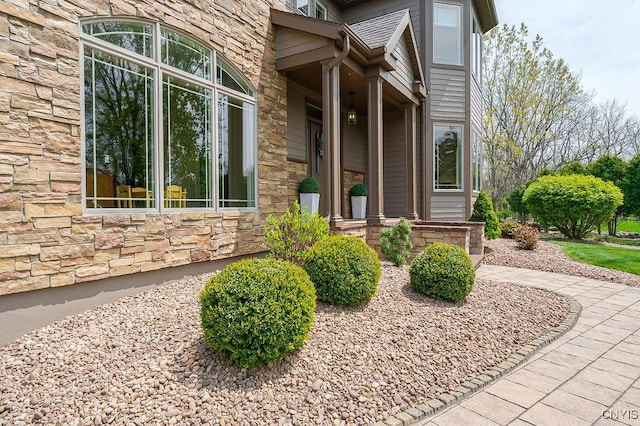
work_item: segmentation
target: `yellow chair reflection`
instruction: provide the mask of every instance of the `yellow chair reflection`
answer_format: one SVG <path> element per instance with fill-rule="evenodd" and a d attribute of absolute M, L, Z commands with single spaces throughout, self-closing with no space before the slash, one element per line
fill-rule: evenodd
<path fill-rule="evenodd" d="M 145 207 L 150 209 L 151 205 L 151 201 L 152 191 L 145 189 L 147 188 L 139 187 L 135 187 L 131 189 L 132 193 L 132 197 L 135 199 L 146 199 Z M 141 203 L 137 203 L 138 205 Z"/>
<path fill-rule="evenodd" d="M 165 187 L 165 192 L 164 196 L 165 200 L 165 207 L 180 208 L 186 208 L 186 204 L 187 192 L 184 188 L 178 185 L 169 185 Z"/>
<path fill-rule="evenodd" d="M 131 185 L 116 185 L 117 208 L 132 208 L 132 202 L 131 198 L 132 198 Z"/>

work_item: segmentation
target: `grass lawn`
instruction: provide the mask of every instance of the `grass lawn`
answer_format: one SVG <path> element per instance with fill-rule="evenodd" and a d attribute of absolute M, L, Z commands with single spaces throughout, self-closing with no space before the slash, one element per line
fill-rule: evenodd
<path fill-rule="evenodd" d="M 623 221 L 619 221 L 617 225 L 616 230 L 617 231 L 633 232 L 640 233 L 640 222 L 635 220 L 625 220 Z M 604 228 L 606 231 L 606 226 Z"/>
<path fill-rule="evenodd" d="M 562 246 L 564 252 L 574 260 L 594 265 L 640 275 L 640 250 L 617 247 L 605 246 L 594 244 L 559 241 L 552 242 Z"/>

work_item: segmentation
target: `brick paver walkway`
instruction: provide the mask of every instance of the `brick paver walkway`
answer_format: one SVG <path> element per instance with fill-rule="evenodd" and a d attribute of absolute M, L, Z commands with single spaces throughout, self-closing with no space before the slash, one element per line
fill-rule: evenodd
<path fill-rule="evenodd" d="M 419 423 L 428 426 L 469 425 L 625 425 L 640 425 L 640 289 L 591 279 L 523 269 L 485 265 L 478 270 L 478 277 L 508 282 L 515 282 L 553 290 L 572 296 L 582 304 L 583 310 L 574 328 L 535 355 L 520 367 L 462 402 Z"/>

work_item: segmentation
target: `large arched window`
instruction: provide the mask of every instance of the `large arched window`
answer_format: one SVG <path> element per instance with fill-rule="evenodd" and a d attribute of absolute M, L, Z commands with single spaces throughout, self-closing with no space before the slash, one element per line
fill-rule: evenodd
<path fill-rule="evenodd" d="M 191 38 L 157 23 L 118 19 L 118 20 L 83 21 L 81 38 L 83 55 L 84 105 L 83 143 L 85 168 L 84 195 L 86 209 L 145 209 L 159 212 L 167 209 L 216 208 L 256 208 L 256 118 L 255 91 L 239 72 L 214 51 Z"/>

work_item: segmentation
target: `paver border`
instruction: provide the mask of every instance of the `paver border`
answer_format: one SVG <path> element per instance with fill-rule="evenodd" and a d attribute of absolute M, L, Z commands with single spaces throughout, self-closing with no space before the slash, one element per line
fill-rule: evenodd
<path fill-rule="evenodd" d="M 544 335 L 524 345 L 504 361 L 484 371 L 478 375 L 447 392 L 442 393 L 425 403 L 407 409 L 389 417 L 383 421 L 376 422 L 373 426 L 408 426 L 433 416 L 446 408 L 459 403 L 505 375 L 521 365 L 539 351 L 562 336 L 574 327 L 582 310 L 582 306 L 574 297 L 552 290 L 533 286 L 542 290 L 557 294 L 569 300 L 570 306 L 567 316 L 559 325 Z M 507 283 L 522 286 L 526 285 L 518 283 Z"/>

